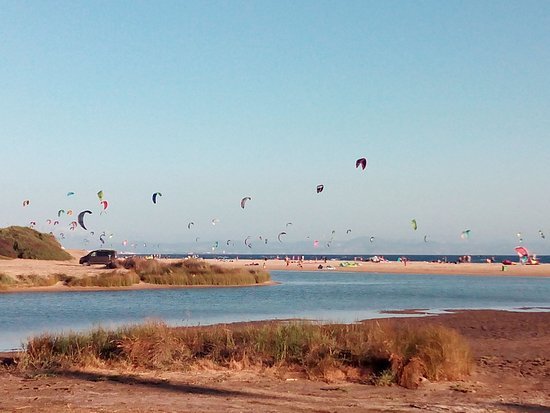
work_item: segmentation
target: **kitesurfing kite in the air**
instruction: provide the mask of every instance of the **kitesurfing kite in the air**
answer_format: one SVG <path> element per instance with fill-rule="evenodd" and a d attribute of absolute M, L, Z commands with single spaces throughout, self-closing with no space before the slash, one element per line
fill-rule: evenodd
<path fill-rule="evenodd" d="M 160 196 L 162 196 L 162 193 L 158 192 L 154 192 L 156 193 L 153 193 L 152 197 L 152 201 L 155 205 L 157 202 L 157 198 Z"/>
<path fill-rule="evenodd" d="M 360 158 L 356 160 L 356 165 L 355 163 L 356 168 L 357 168 L 361 167 L 364 171 L 367 165 L 367 159 L 365 158 Z"/>
<path fill-rule="evenodd" d="M 316 187 L 316 191 L 317 193 L 321 193 L 324 189 L 324 185 L 321 184 Z"/>
<path fill-rule="evenodd" d="M 88 230 L 87 229 L 84 223 L 84 218 L 85 214 L 92 214 L 92 211 L 88 210 L 87 210 L 80 212 L 78 216 L 78 222 L 83 229 L 86 230 Z"/>
<path fill-rule="evenodd" d="M 250 198 L 252 197 L 245 197 L 241 199 L 240 204 L 241 208 L 244 209 L 245 207 L 246 202 L 252 199 Z"/>

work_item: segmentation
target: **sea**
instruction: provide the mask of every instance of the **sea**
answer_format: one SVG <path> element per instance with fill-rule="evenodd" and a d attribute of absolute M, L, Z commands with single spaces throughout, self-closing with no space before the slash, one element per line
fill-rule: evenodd
<path fill-rule="evenodd" d="M 165 254 L 159 254 L 162 258 L 175 259 L 180 259 L 192 256 L 209 259 L 240 259 L 263 260 L 264 258 L 271 259 L 283 259 L 288 256 L 291 259 L 318 260 L 357 261 L 367 261 L 375 256 L 378 257 L 383 257 L 389 261 L 397 261 L 405 257 L 410 261 L 431 262 L 439 262 L 458 263 L 463 255 L 433 255 L 381 254 L 375 255 L 371 254 L 367 255 L 353 254 L 331 254 L 327 255 L 313 254 L 230 254 L 204 253 L 172 254 L 169 253 Z M 514 255 L 469 255 L 470 262 L 475 263 L 486 263 L 488 259 L 498 263 L 507 260 L 519 263 L 518 254 Z M 537 255 L 536 258 L 541 263 L 550 263 L 550 255 Z M 118 254 L 124 256 L 128 255 L 145 256 L 149 254 L 133 254 L 130 252 L 122 252 Z"/>
<path fill-rule="evenodd" d="M 531 277 L 459 275 L 398 274 L 316 271 L 272 271 L 272 278 L 277 285 L 228 288 L 206 288 L 116 291 L 32 292 L 0 294 L 0 351 L 22 349 L 28 338 L 44 333 L 52 333 L 81 331 L 99 326 L 110 328 L 158 319 L 174 326 L 190 326 L 260 320 L 303 319 L 330 322 L 352 323 L 360 320 L 403 315 L 382 313 L 393 310 L 422 309 L 431 314 L 461 309 L 489 309 L 523 311 L 550 311 L 550 278 Z"/>

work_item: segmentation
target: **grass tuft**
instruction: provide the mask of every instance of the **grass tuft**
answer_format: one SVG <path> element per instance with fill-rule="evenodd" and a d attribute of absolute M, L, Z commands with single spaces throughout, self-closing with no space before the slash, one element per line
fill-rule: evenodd
<path fill-rule="evenodd" d="M 330 324 L 326 325 L 304 322 L 269 322 L 251 325 L 171 328 L 160 322 L 151 322 L 142 325 L 122 327 L 113 331 L 95 329 L 84 333 L 61 335 L 44 335 L 33 338 L 27 343 L 21 365 L 28 369 L 50 369 L 92 365 L 129 366 L 136 368 L 159 370 L 178 370 L 205 365 L 239 369 L 252 366 L 301 371 L 310 378 L 328 380 L 339 378 L 382 385 L 396 384 L 414 389 L 423 377 L 434 381 L 460 378 L 469 373 L 471 362 L 469 350 L 465 342 L 455 331 L 439 326 L 426 326 L 413 330 L 407 327 L 398 327 L 389 323 L 371 323 L 348 325 Z"/>

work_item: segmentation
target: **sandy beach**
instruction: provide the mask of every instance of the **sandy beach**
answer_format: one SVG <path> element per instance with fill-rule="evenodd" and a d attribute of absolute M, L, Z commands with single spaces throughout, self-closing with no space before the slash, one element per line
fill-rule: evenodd
<path fill-rule="evenodd" d="M 245 268 L 264 268 L 268 271 L 282 270 L 287 271 L 357 272 L 368 273 L 432 274 L 451 275 L 504 276 L 550 277 L 550 264 L 530 265 L 522 265 L 518 264 L 504 266 L 500 263 L 446 263 L 409 261 L 405 264 L 401 262 L 353 262 L 333 260 L 306 260 L 302 262 L 291 260 L 287 263 L 284 259 L 255 260 L 241 259 L 222 260 L 218 259 L 206 259 L 209 263 L 228 268 L 232 267 Z M 109 271 L 103 265 L 85 266 L 78 263 L 79 258 L 88 253 L 83 250 L 67 250 L 73 258 L 68 261 L 56 261 L 17 259 L 0 260 L 0 273 L 16 278 L 20 275 L 29 275 L 46 276 L 56 274 L 64 274 L 76 277 L 83 277 L 100 274 Z M 67 287 L 60 283 L 47 287 L 24 287 L 8 288 L 3 292 L 8 292 L 21 290 L 28 291 L 74 291 L 79 290 L 102 289 L 97 287 Z M 191 288 L 189 287 L 171 287 L 141 283 L 130 287 L 122 287 L 122 289 L 173 288 Z M 160 258 L 161 262 L 172 262 L 177 260 Z M 121 269 L 116 271 L 126 271 Z"/>
<path fill-rule="evenodd" d="M 299 261 L 290 261 L 288 265 L 285 260 L 265 260 L 265 269 L 270 270 L 299 271 L 325 271 L 380 273 L 430 274 L 463 275 L 523 276 L 550 277 L 550 264 L 530 265 L 522 265 L 518 264 L 504 266 L 500 263 L 462 263 L 458 264 L 417 261 L 408 261 L 406 265 L 402 262 L 372 262 L 328 260 L 321 260 L 301 261 L 301 267 Z M 224 266 L 256 266 L 263 267 L 264 260 L 240 260 L 221 261 L 217 259 L 216 264 Z M 323 268 L 319 269 L 320 264 Z"/>

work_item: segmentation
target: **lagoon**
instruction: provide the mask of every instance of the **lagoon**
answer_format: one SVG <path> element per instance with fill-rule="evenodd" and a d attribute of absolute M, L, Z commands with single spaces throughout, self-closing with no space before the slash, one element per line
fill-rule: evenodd
<path fill-rule="evenodd" d="M 375 274 L 335 272 L 302 272 L 272 271 L 272 277 L 279 285 L 256 287 L 113 291 L 37 292 L 0 294 L 0 351 L 19 349 L 28 337 L 45 332 L 77 331 L 96 326 L 111 327 L 150 320 L 162 320 L 171 325 L 202 325 L 253 320 L 298 318 L 348 323 L 364 319 L 388 317 L 383 310 L 427 309 L 434 313 L 456 309 L 488 309 L 511 310 L 528 307 L 547 311 L 550 306 L 550 279 L 534 277 L 501 277 L 426 275 Z"/>

